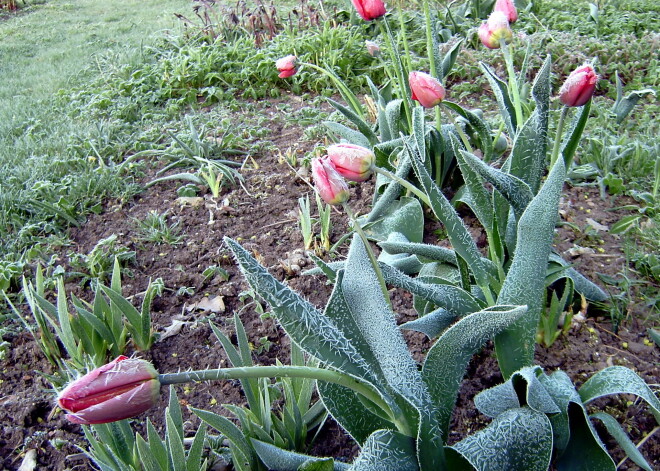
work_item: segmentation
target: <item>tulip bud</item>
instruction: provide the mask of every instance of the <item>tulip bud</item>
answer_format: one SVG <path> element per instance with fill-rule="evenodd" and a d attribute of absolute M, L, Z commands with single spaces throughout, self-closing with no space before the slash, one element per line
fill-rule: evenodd
<path fill-rule="evenodd" d="M 578 68 L 571 73 L 562 86 L 559 92 L 559 99 L 565 105 L 571 107 L 577 107 L 582 106 L 587 103 L 594 93 L 599 77 L 592 66 L 587 64 Z"/>
<path fill-rule="evenodd" d="M 486 22 L 482 23 L 478 30 L 478 35 L 483 45 L 491 49 L 498 49 L 500 46 L 500 41 L 504 40 L 507 44 L 511 42 L 513 38 L 512 30 L 510 29 L 508 19 L 506 14 L 500 11 L 493 11 Z"/>
<path fill-rule="evenodd" d="M 517 10 L 512 0 L 497 0 L 494 7 L 493 11 L 500 11 L 506 15 L 509 23 L 512 24 L 516 22 L 518 18 Z"/>
<path fill-rule="evenodd" d="M 67 412 L 67 419 L 72 423 L 88 425 L 112 422 L 136 416 L 152 407 L 158 401 L 160 386 L 157 372 L 149 362 L 138 359 L 130 359 L 125 356 L 119 356 L 113 361 L 90 372 L 67 386 L 59 395 L 57 400 L 59 407 Z"/>
<path fill-rule="evenodd" d="M 365 43 L 368 52 L 372 57 L 376 57 L 380 55 L 381 49 L 380 51 L 380 46 L 376 43 L 372 41 L 366 40 Z"/>
<path fill-rule="evenodd" d="M 375 159 L 375 154 L 370 150 L 364 147 L 357 145 L 343 143 L 329 146 L 327 149 L 328 158 L 332 163 L 337 172 L 346 179 L 355 182 L 361 182 L 367 180 L 370 176 L 372 172 Z"/>
<path fill-rule="evenodd" d="M 370 21 L 386 15 L 386 9 L 384 4 L 382 0 L 351 0 L 359 15 L 366 21 Z"/>
<path fill-rule="evenodd" d="M 409 83 L 413 100 L 418 101 L 424 108 L 431 108 L 437 105 L 445 99 L 445 89 L 439 81 L 430 75 L 423 72 L 409 72 Z"/>
<path fill-rule="evenodd" d="M 312 174 L 318 193 L 325 202 L 332 205 L 337 205 L 346 202 L 349 196 L 349 190 L 347 184 L 334 167 L 331 161 L 327 158 L 316 158 L 312 160 Z"/>
<path fill-rule="evenodd" d="M 287 78 L 295 75 L 297 71 L 296 67 L 297 63 L 297 57 L 294 55 L 289 55 L 284 57 L 277 60 L 275 64 L 279 72 L 280 72 L 278 76 L 281 78 Z"/>

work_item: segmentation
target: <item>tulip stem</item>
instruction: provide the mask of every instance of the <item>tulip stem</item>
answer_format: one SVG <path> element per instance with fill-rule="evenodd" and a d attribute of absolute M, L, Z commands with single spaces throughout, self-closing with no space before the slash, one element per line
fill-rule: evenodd
<path fill-rule="evenodd" d="M 423 202 L 430 207 L 430 202 L 428 196 L 423 192 L 408 181 L 383 168 L 378 167 L 374 166 L 373 168 L 375 172 L 383 175 L 391 180 L 395 181 L 414 194 Z"/>
<path fill-rule="evenodd" d="M 391 307 L 391 302 L 385 281 L 377 260 L 370 245 L 369 241 L 361 226 L 357 220 L 349 205 L 344 201 L 343 207 L 353 224 L 355 230 L 361 239 L 365 247 L 368 257 L 378 279 L 384 298 L 389 306 Z"/>
<path fill-rule="evenodd" d="M 509 84 L 510 91 L 513 99 L 516 117 L 517 127 L 516 131 L 522 127 L 523 123 L 523 117 L 520 94 L 518 84 L 513 65 L 513 58 L 510 50 L 505 40 L 503 38 L 500 42 L 500 46 L 504 56 L 508 74 Z"/>
<path fill-rule="evenodd" d="M 394 66 L 397 78 L 400 97 L 403 101 L 405 111 L 409 128 L 412 128 L 412 119 L 410 91 L 407 77 L 405 76 L 402 62 L 397 50 L 393 35 L 386 18 L 384 18 L 379 23 L 382 33 L 386 40 L 391 58 Z"/>
<path fill-rule="evenodd" d="M 202 370 L 165 374 L 161 374 L 157 377 L 161 385 L 218 380 L 232 380 L 239 379 L 280 377 L 312 379 L 336 384 L 346 387 L 363 396 L 388 414 L 392 421 L 403 427 L 400 420 L 397 420 L 391 408 L 379 393 L 371 386 L 349 375 L 328 369 L 305 366 L 290 366 L 255 366 Z"/>
<path fill-rule="evenodd" d="M 562 138 L 563 130 L 565 124 L 565 120 L 569 110 L 569 106 L 564 106 L 562 109 L 557 127 L 555 140 L 551 156 L 550 167 L 554 166 L 554 164 L 558 157 Z M 569 164 L 565 162 L 566 166 Z"/>
<path fill-rule="evenodd" d="M 461 126 L 455 121 L 454 116 L 450 113 L 449 109 L 443 106 L 443 109 L 451 123 L 455 126 L 454 127 L 458 133 L 461 140 L 467 151 L 471 153 L 474 153 L 467 136 Z"/>

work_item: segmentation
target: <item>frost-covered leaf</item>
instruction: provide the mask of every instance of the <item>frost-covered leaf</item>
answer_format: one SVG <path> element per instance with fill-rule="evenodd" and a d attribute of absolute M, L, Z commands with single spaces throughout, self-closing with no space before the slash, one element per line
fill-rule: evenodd
<path fill-rule="evenodd" d="M 486 64 L 482 62 L 479 64 L 490 84 L 497 101 L 500 112 L 508 131 L 509 135 L 515 136 L 518 125 L 516 119 L 515 108 L 509 96 L 509 90 L 507 84 L 495 74 L 495 72 Z"/>
<path fill-rule="evenodd" d="M 405 235 L 408 240 L 414 242 L 421 242 L 423 236 L 424 218 L 423 211 L 419 202 L 416 198 L 402 197 L 398 200 L 392 202 L 386 210 L 382 211 L 378 221 L 366 228 L 365 232 L 371 240 L 384 241 L 388 239 L 388 235 L 395 232 Z"/>
<path fill-rule="evenodd" d="M 564 260 L 558 254 L 551 253 L 549 259 L 551 262 L 556 263 L 564 267 L 568 267 L 561 273 L 566 277 L 571 279 L 574 283 L 575 291 L 585 296 L 586 299 L 597 302 L 603 302 L 607 300 L 608 296 L 601 288 L 578 272 L 578 271 L 571 267 L 569 263 Z"/>
<path fill-rule="evenodd" d="M 451 447 L 465 458 L 479 471 L 546 471 L 549 467 L 552 450 L 552 432 L 550 423 L 545 414 L 524 407 L 509 410 L 501 414 L 486 428 L 464 439 Z"/>
<path fill-rule="evenodd" d="M 423 333 L 432 339 L 439 335 L 457 319 L 457 315 L 442 308 L 439 308 L 417 319 L 405 323 L 399 326 L 400 329 L 417 331 Z"/>
<path fill-rule="evenodd" d="M 406 253 L 401 252 L 397 253 L 391 253 L 385 249 L 380 254 L 378 258 L 379 262 L 387 264 L 396 268 L 407 274 L 417 274 L 422 267 L 422 264 L 416 256 Z M 393 232 L 388 235 L 387 240 L 388 243 L 408 243 L 408 239 L 405 235 L 398 232 Z"/>
<path fill-rule="evenodd" d="M 361 453 L 354 462 L 351 467 L 351 471 L 418 471 L 419 469 L 415 449 L 415 444 L 413 438 L 391 430 L 380 430 L 373 433 L 363 445 Z"/>
<path fill-rule="evenodd" d="M 361 133 L 342 124 L 331 121 L 325 121 L 323 124 L 332 132 L 341 138 L 349 142 L 350 143 L 358 145 L 369 148 L 371 147 L 371 142 Z"/>
<path fill-rule="evenodd" d="M 600 420 L 605 426 L 610 434 L 617 442 L 626 454 L 626 456 L 639 466 L 646 471 L 653 471 L 651 467 L 638 449 L 613 416 L 603 412 L 598 412 L 590 416 L 590 418 Z"/>
<path fill-rule="evenodd" d="M 572 163 L 573 157 L 578 146 L 589 116 L 592 100 L 590 99 L 585 105 L 581 107 L 574 118 L 565 134 L 560 153 L 563 157 L 565 164 L 568 167 Z"/>
<path fill-rule="evenodd" d="M 491 196 L 484 186 L 481 175 L 467 162 L 466 154 L 473 155 L 465 151 L 461 150 L 453 137 L 451 140 L 462 175 L 465 183 L 464 188 L 469 195 L 469 205 L 473 212 L 477 217 L 479 221 L 489 234 L 493 232 L 493 210 L 491 200 Z"/>
<path fill-rule="evenodd" d="M 351 109 L 329 98 L 326 100 L 336 109 L 344 115 L 347 119 L 351 121 L 372 145 L 378 143 L 378 138 L 373 131 L 370 125 Z"/>
<path fill-rule="evenodd" d="M 471 127 L 475 130 L 478 136 L 482 147 L 481 150 L 484 156 L 484 160 L 489 161 L 491 160 L 493 151 L 492 146 L 492 139 L 489 127 L 484 120 L 482 120 L 477 114 L 463 108 L 458 104 L 448 101 L 444 101 L 443 105 L 454 111 L 467 121 Z"/>
<path fill-rule="evenodd" d="M 634 394 L 646 401 L 657 421 L 660 422 L 660 401 L 646 383 L 633 371 L 628 368 L 620 366 L 613 366 L 604 369 L 596 373 L 579 388 L 579 394 L 585 404 L 593 400 L 606 395 L 619 394 Z"/>
<path fill-rule="evenodd" d="M 252 446 L 268 469 L 280 471 L 296 471 L 304 464 L 312 462 L 318 462 L 327 460 L 327 458 L 318 458 L 303 454 L 282 449 L 273 445 L 255 439 L 251 439 Z M 334 471 L 347 471 L 350 467 L 349 465 L 338 461 L 334 461 Z"/>
<path fill-rule="evenodd" d="M 371 223 L 376 221 L 384 215 L 392 204 L 399 198 L 403 189 L 402 185 L 392 179 L 388 184 L 382 195 L 378 196 L 378 192 L 374 193 L 374 197 L 377 198 L 370 213 L 366 216 L 366 222 Z M 396 169 L 395 175 L 401 178 L 406 179 L 412 167 L 410 160 L 405 153 L 402 156 Z"/>
<path fill-rule="evenodd" d="M 526 311 L 525 306 L 494 306 L 466 316 L 446 330 L 429 351 L 423 366 L 422 375 L 434 402 L 438 405 L 440 426 L 441 425 L 445 441 L 448 433 L 449 423 L 458 393 L 459 388 L 469 362 L 473 355 L 482 347 L 485 342 L 523 316 Z"/>
<path fill-rule="evenodd" d="M 512 263 L 498 297 L 497 304 L 514 305 L 528 305 L 528 313 L 511 327 L 496 337 L 496 348 L 499 366 L 506 379 L 514 372 L 523 367 L 532 365 L 538 325 L 544 297 L 546 268 L 552 245 L 560 195 L 565 176 L 565 170 L 562 159 L 558 159 L 541 189 L 528 206 L 518 222 L 516 247 Z"/>
<path fill-rule="evenodd" d="M 236 242 L 225 236 L 224 241 L 231 249 L 246 279 L 255 292 L 267 302 L 281 325 L 293 341 L 310 354 L 328 365 L 361 378 L 369 378 L 371 374 L 369 366 L 355 348 L 334 323 L 320 312 L 310 303 L 271 275 L 244 249 Z"/>

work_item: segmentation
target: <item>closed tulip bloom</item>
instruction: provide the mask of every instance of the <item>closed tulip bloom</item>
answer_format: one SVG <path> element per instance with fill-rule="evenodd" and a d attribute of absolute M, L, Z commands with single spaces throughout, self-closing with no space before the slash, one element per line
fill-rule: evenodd
<path fill-rule="evenodd" d="M 317 190 L 321 198 L 327 203 L 333 205 L 341 204 L 347 201 L 349 196 L 349 190 L 347 184 L 334 167 L 331 161 L 327 158 L 316 158 L 312 160 L 312 175 Z"/>
<path fill-rule="evenodd" d="M 160 384 L 157 378 L 158 373 L 149 362 L 138 359 L 130 359 L 125 356 L 120 356 L 113 361 L 90 372 L 84 376 L 68 385 L 59 395 L 57 400 L 59 407 L 67 412 L 67 419 L 72 423 L 88 425 L 112 422 L 132 417 L 144 412 L 157 403 L 159 396 Z"/>
<path fill-rule="evenodd" d="M 582 106 L 587 103 L 594 93 L 599 77 L 592 66 L 587 64 L 578 68 L 571 73 L 562 86 L 559 92 L 560 101 L 565 105 L 571 107 L 577 107 Z"/>
<path fill-rule="evenodd" d="M 439 81 L 427 73 L 421 72 L 410 72 L 409 77 L 409 83 L 413 100 L 418 101 L 424 108 L 431 108 L 437 105 L 443 101 L 445 97 L 445 89 Z"/>
<path fill-rule="evenodd" d="M 327 149 L 327 155 L 337 172 L 346 179 L 355 182 L 361 182 L 367 180 L 370 176 L 372 172 L 375 159 L 375 154 L 369 149 L 358 145 L 341 143 L 329 146 Z"/>
<path fill-rule="evenodd" d="M 494 7 L 494 11 L 500 11 L 506 15 L 509 23 L 512 24 L 516 22 L 518 18 L 517 10 L 512 0 L 497 0 Z"/>
<path fill-rule="evenodd" d="M 380 51 L 380 46 L 376 43 L 372 41 L 366 40 L 365 43 L 368 52 L 372 57 L 376 57 L 380 55 L 381 49 Z"/>
<path fill-rule="evenodd" d="M 504 40 L 507 44 L 511 42 L 513 38 L 513 34 L 510 28 L 508 19 L 506 14 L 500 11 L 493 11 L 486 22 L 482 23 L 478 30 L 478 35 L 483 45 L 491 49 L 498 49 L 500 46 L 500 41 Z"/>
<path fill-rule="evenodd" d="M 281 78 L 287 78 L 292 76 L 296 74 L 297 70 L 296 66 L 297 64 L 297 57 L 294 55 L 289 55 L 284 57 L 277 60 L 275 64 L 279 72 L 280 72 L 278 76 Z"/>
<path fill-rule="evenodd" d="M 382 0 L 351 0 L 358 13 L 364 21 L 370 21 L 381 17 L 386 14 L 386 9 L 384 4 Z"/>

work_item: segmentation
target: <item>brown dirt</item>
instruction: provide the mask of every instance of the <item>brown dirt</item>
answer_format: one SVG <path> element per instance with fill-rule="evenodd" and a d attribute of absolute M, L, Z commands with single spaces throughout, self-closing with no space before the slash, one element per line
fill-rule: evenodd
<path fill-rule="evenodd" d="M 153 320 L 160 333 L 176 319 L 186 321 L 180 333 L 155 344 L 151 351 L 139 356 L 149 359 L 160 372 L 223 366 L 228 364 L 206 321 L 215 322 L 226 334 L 233 332 L 231 317 L 238 311 L 254 346 L 265 336 L 273 346 L 255 357 L 255 363 L 272 364 L 277 357 L 286 363 L 289 342 L 271 318 L 261 318 L 248 299 L 242 300 L 240 294 L 247 287 L 221 242 L 223 235 L 237 239 L 280 279 L 284 279 L 318 307 L 323 305 L 331 290 L 323 278 L 303 277 L 286 269 L 292 250 L 302 248 L 302 238 L 296 222 L 299 197 L 312 191 L 279 157 L 276 151 L 253 156 L 258 168 L 248 163 L 241 172 L 245 179 L 244 187 L 227 188 L 217 202 L 208 197 L 197 207 L 177 203 L 176 183 L 160 184 L 150 188 L 132 201 L 108 201 L 102 214 L 90 217 L 83 227 L 69 231 L 74 245 L 59 253 L 59 263 L 70 269 L 70 252 L 87 254 L 100 239 L 115 233 L 123 245 L 137 252 L 137 264 L 130 267 L 131 277 L 123 277 L 124 296 L 144 292 L 149 280 L 161 276 L 168 289 L 153 304 Z M 26 332 L 7 339 L 12 344 L 0 366 L 3 374 L 0 384 L 0 452 L 2 469 L 17 469 L 26 450 L 37 449 L 39 469 L 90 469 L 90 465 L 75 446 L 85 446 L 80 427 L 68 423 L 54 407 L 53 392 L 38 371 L 51 372 L 34 340 Z M 579 385 L 592 373 L 612 363 L 634 368 L 649 384 L 659 382 L 659 348 L 645 345 L 644 307 L 634 303 L 620 330 L 614 335 L 608 317 L 591 318 L 576 324 L 550 348 L 537 348 L 537 361 L 548 373 L 561 367 Z M 594 248 L 594 253 L 583 253 L 572 259 L 578 270 L 597 282 L 596 272 L 617 275 L 626 264 L 620 240 L 603 231 L 587 237 L 564 225 L 558 232 L 556 248 L 562 254 L 575 245 Z M 453 442 L 487 424 L 487 420 L 476 412 L 472 400 L 476 393 L 502 381 L 490 345 L 472 361 L 460 394 L 449 440 Z M 621 211 L 611 211 L 616 202 L 601 200 L 592 189 L 566 187 L 562 208 L 563 219 L 584 229 L 588 217 L 605 226 L 621 217 Z M 177 389 L 183 403 L 222 413 L 221 403 L 243 404 L 243 398 L 236 381 L 195 385 L 189 392 Z M 169 223 L 179 222 L 184 234 L 183 243 L 173 246 L 140 242 L 133 219 L 141 219 L 151 211 L 168 211 Z M 599 403 L 615 413 L 637 443 L 654 427 L 653 417 L 639 403 L 626 407 L 626 398 L 614 398 Z M 299 154 L 313 148 L 316 143 L 302 140 L 303 129 L 287 122 L 284 116 L 273 114 L 269 117 L 270 139 L 283 152 L 292 145 Z M 311 452 L 350 460 L 359 448 L 329 420 Z M 184 308 L 207 295 L 223 295 L 226 311 L 218 313 L 188 311 Z M 392 291 L 400 323 L 415 316 L 409 294 Z M 352 186 L 351 205 L 364 212 L 368 210 L 372 185 Z M 405 334 L 415 359 L 420 360 L 430 345 L 422 335 Z M 653 465 L 660 466 L 660 443 L 650 439 L 642 450 Z M 219 265 L 230 273 L 229 281 L 216 277 L 205 280 L 201 271 L 211 265 Z M 334 240 L 342 235 L 346 227 L 345 215 L 333 211 Z M 166 393 L 160 405 L 145 414 L 161 429 Z M 67 289 L 89 299 L 90 291 L 72 278 Z M 194 287 L 192 295 L 176 295 L 180 287 Z M 304 104 L 296 96 L 281 99 L 299 107 Z M 620 469 L 637 469 L 628 461 Z M 622 453 L 614 450 L 618 460 Z"/>

